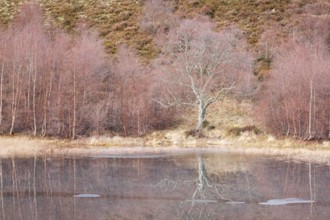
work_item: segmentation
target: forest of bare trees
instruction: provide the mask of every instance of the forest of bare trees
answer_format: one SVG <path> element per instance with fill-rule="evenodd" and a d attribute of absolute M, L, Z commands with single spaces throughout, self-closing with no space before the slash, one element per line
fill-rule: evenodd
<path fill-rule="evenodd" d="M 330 62 L 329 43 L 327 39 L 329 33 L 325 32 L 329 22 L 325 20 L 318 21 L 310 19 L 305 21 L 304 25 L 300 32 L 300 36 L 296 36 L 291 39 L 285 44 L 273 48 L 274 61 L 270 76 L 266 83 L 266 89 L 261 98 L 258 108 L 258 113 L 262 120 L 261 120 L 269 131 L 279 135 L 290 136 L 305 140 L 330 139 Z"/>
<path fill-rule="evenodd" d="M 330 138 L 330 105 L 329 38 L 323 24 L 318 27 L 312 26 L 313 22 L 307 23 L 305 29 L 298 32 L 284 44 L 267 44 L 267 57 L 272 60 L 270 74 L 261 82 L 257 82 L 253 75 L 254 53 L 245 43 L 244 34 L 237 27 L 228 27 L 218 32 L 210 19 L 204 17 L 185 19 L 176 16 L 171 1 L 150 0 L 145 3 L 140 22 L 141 30 L 153 36 L 155 45 L 159 50 L 156 58 L 148 61 L 143 60 L 128 46 L 118 45 L 116 54 L 107 54 L 98 33 L 88 28 L 86 24 L 80 23 L 72 34 L 45 24 L 43 12 L 37 4 L 24 4 L 8 28 L 0 29 L 0 134 L 24 133 L 36 136 L 54 136 L 74 139 L 81 136 L 115 133 L 126 136 L 133 135 L 141 135 L 154 130 L 164 129 L 177 123 L 184 105 L 194 106 L 198 112 L 196 119 L 196 130 L 198 134 L 202 132 L 208 106 L 229 95 L 243 95 L 251 97 L 256 94 L 255 88 L 262 88 L 256 99 L 256 112 L 262 125 L 271 132 L 278 135 L 286 135 L 308 140 Z M 315 32 L 319 29 L 324 31 Z"/>
<path fill-rule="evenodd" d="M 157 104 L 152 101 L 152 77 L 142 70 L 143 66 L 136 55 L 127 48 L 121 47 L 116 57 L 109 57 L 104 51 L 102 43 L 95 32 L 88 30 L 81 24 L 77 29 L 77 34 L 73 37 L 63 31 L 44 27 L 42 11 L 36 4 L 22 6 L 19 14 L 10 27 L 0 33 L 0 63 L 1 67 L 0 84 L 0 133 L 14 134 L 16 132 L 25 132 L 33 135 L 69 137 L 74 138 L 80 135 L 100 134 L 106 131 L 113 131 L 128 135 L 142 134 L 150 130 L 163 128 L 171 124 L 175 119 L 170 113 L 176 109 L 163 109 Z"/>
<path fill-rule="evenodd" d="M 292 48 L 284 48 L 279 51 L 281 54 L 273 64 L 277 67 L 273 70 L 273 74 L 267 85 L 268 86 L 267 99 L 264 100 L 264 106 L 263 111 L 267 112 L 266 119 L 267 127 L 279 134 L 283 134 L 306 139 L 323 138 L 329 138 L 330 124 L 330 93 L 329 62 L 329 56 L 327 51 L 314 45 L 304 45 L 301 43 L 293 43 Z"/>

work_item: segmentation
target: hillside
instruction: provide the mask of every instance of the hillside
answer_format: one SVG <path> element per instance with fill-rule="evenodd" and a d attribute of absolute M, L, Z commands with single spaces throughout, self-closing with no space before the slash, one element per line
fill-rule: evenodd
<path fill-rule="evenodd" d="M 306 8 L 314 8 L 307 13 L 313 12 L 317 15 L 327 14 L 330 10 L 330 4 L 323 0 L 235 0 L 172 0 L 172 4 L 176 14 L 182 17 L 193 17 L 197 15 L 206 15 L 213 19 L 219 28 L 234 24 L 241 28 L 244 32 L 250 45 L 252 45 L 257 52 L 262 53 L 258 43 L 261 38 L 263 33 L 270 30 L 273 36 L 276 36 L 276 41 L 282 41 L 296 27 L 299 22 L 306 14 Z M 109 53 L 115 52 L 117 44 L 127 44 L 136 49 L 141 56 L 149 59 L 155 57 L 156 51 L 152 42 L 154 37 L 142 31 L 139 22 L 141 18 L 141 14 L 146 0 L 113 0 L 109 1 L 103 0 L 59 0 L 55 1 L 49 0 L 36 0 L 41 4 L 48 19 L 47 22 L 50 22 L 68 31 L 73 31 L 78 22 L 82 21 L 86 22 L 92 27 L 98 30 L 99 34 L 103 37 L 105 47 Z M 14 17 L 18 7 L 27 0 L 0 1 L 0 21 L 3 25 L 7 25 Z"/>
<path fill-rule="evenodd" d="M 162 91 L 167 85 L 154 83 L 159 80 L 158 69 L 165 68 L 163 72 L 169 75 L 185 62 L 180 63 L 174 46 L 167 55 L 165 47 L 171 43 L 170 38 L 178 35 L 179 26 L 189 19 L 197 39 L 201 39 L 203 33 L 212 32 L 211 36 L 220 36 L 222 32 L 230 32 L 232 26 L 240 28 L 230 37 L 242 41 L 242 44 L 228 42 L 231 48 L 241 52 L 247 48 L 244 60 L 232 53 L 228 63 L 237 69 L 226 69 L 230 76 L 243 70 L 238 64 L 243 64 L 246 60 L 247 73 L 253 72 L 261 79 L 270 72 L 277 75 L 270 84 L 256 82 L 255 91 L 262 87 L 270 92 L 262 109 L 264 115 L 270 115 L 264 122 L 270 131 L 277 134 L 305 138 L 308 130 L 309 138 L 315 138 L 316 129 L 320 131 L 319 137 L 329 137 L 327 123 L 328 112 L 324 106 L 329 105 L 327 96 L 329 74 L 326 70 L 328 57 L 325 47 L 330 45 L 330 35 L 327 28 L 329 21 L 330 4 L 324 0 L 149 0 L 55 0 L 36 0 L 39 4 L 39 23 L 32 23 L 26 31 L 13 21 L 19 9 L 27 0 L 0 1 L 0 21 L 3 31 L 1 40 L 11 46 L 3 47 L 1 85 L 4 84 L 0 113 L 12 116 L 11 122 L 8 116 L 2 124 L 13 134 L 17 111 L 21 115 L 16 130 L 19 132 L 33 128 L 35 136 L 39 131 L 44 136 L 49 133 L 64 137 L 75 136 L 76 123 L 80 124 L 79 136 L 111 132 L 127 136 L 148 134 L 149 131 L 160 131 L 160 137 L 164 128 L 181 130 L 183 135 L 188 137 L 189 133 L 196 123 L 197 109 L 188 109 L 185 115 L 179 119 L 180 123 L 173 116 L 177 109 L 165 110 L 156 102 L 150 100 L 160 99 Z M 210 108 L 205 123 L 207 137 L 238 136 L 245 132 L 259 135 L 258 121 L 253 118 L 255 110 L 251 100 L 240 102 L 225 99 Z M 34 73 L 24 58 L 31 62 L 30 42 L 35 42 L 36 53 L 41 57 Z M 16 70 L 16 42 L 22 42 L 22 64 L 27 74 L 21 74 L 21 65 Z M 318 45 L 307 42 L 316 36 L 323 41 L 322 48 L 314 53 L 309 49 Z M 82 23 L 97 31 L 96 35 L 78 29 Z M 45 26 L 57 28 L 66 32 L 56 31 L 52 35 L 43 31 Z M 210 93 L 215 93 L 219 85 L 227 80 L 215 82 Z M 222 38 L 214 38 L 204 42 L 227 42 Z M 208 69 L 213 64 L 207 64 L 201 74 L 213 72 Z M 39 34 L 29 36 L 31 30 L 40 30 Z M 319 69 L 315 69 L 314 61 L 320 61 Z M 49 63 L 43 62 L 46 55 L 50 56 Z M 237 78 L 235 84 L 242 82 L 245 78 Z M 203 88 L 210 88 L 209 79 Z M 254 95 L 253 99 L 259 99 L 262 94 Z M 295 111 L 302 113 L 297 120 Z M 297 58 L 297 62 L 291 63 L 292 58 Z M 38 112 L 44 116 L 38 120 Z M 315 72 L 312 77 L 308 68 Z M 315 82 L 315 89 L 309 87 Z M 195 65 L 190 63 L 185 69 Z M 17 36 L 18 41 L 10 40 Z M 279 84 L 283 91 L 277 90 Z M 11 77 L 12 72 L 16 73 L 15 77 Z M 268 97 L 281 92 L 278 96 Z M 43 39 L 46 44 L 39 44 Z M 106 51 L 105 56 L 101 41 Z M 127 85 L 134 85 L 130 90 Z M 169 86 L 166 91 L 172 92 Z M 289 46 L 284 42 L 292 42 Z M 276 106 L 273 110 L 268 106 Z M 20 22 L 25 20 L 23 15 Z M 63 102 L 63 106 L 56 104 Z M 291 77 L 285 80 L 290 73 Z M 210 44 L 212 49 L 215 44 Z M 167 63 L 167 59 L 173 60 Z"/>

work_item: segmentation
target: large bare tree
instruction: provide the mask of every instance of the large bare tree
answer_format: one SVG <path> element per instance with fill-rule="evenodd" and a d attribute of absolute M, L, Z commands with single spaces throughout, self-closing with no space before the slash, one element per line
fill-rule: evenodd
<path fill-rule="evenodd" d="M 165 84 L 161 97 L 157 102 L 166 107 L 174 105 L 192 105 L 198 107 L 198 120 L 196 128 L 197 135 L 201 135 L 206 116 L 206 111 L 211 104 L 229 95 L 248 88 L 247 80 L 252 78 L 251 69 L 252 60 L 249 54 L 247 53 L 242 34 L 239 30 L 232 28 L 218 32 L 214 31 L 213 24 L 207 21 L 184 20 L 179 27 L 169 32 L 167 44 L 163 49 L 163 53 L 160 59 L 155 63 L 161 78 Z"/>

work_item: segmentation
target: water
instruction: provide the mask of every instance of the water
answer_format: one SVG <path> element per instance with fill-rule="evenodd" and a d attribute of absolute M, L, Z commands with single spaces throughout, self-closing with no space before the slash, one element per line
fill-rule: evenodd
<path fill-rule="evenodd" d="M 330 219 L 330 166 L 323 164 L 317 164 L 284 160 L 273 158 L 220 153 L 204 154 L 190 153 L 177 155 L 137 155 L 133 156 L 117 155 L 108 155 L 73 158 L 39 158 L 22 159 L 18 158 L 2 159 L 0 163 L 0 219 L 20 219 L 24 220 L 35 219 L 83 219 L 215 219 Z"/>
<path fill-rule="evenodd" d="M 307 200 L 296 198 L 288 198 L 284 199 L 275 199 L 269 200 L 266 202 L 262 202 L 258 204 L 265 205 L 280 205 L 297 204 L 310 204 L 316 202 L 313 200 Z"/>

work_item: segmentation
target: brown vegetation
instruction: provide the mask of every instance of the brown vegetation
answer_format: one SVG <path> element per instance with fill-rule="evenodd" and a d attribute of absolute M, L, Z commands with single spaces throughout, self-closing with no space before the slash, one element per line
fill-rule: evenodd
<path fill-rule="evenodd" d="M 251 72 L 252 68 L 252 60 L 250 54 L 246 52 L 246 47 L 241 33 L 238 29 L 232 28 L 219 32 L 214 31 L 212 25 L 209 21 L 183 20 L 178 27 L 169 31 L 165 45 L 161 56 L 155 62 L 159 80 L 161 80 L 164 87 L 158 103 L 165 107 L 183 105 L 194 106 L 198 108 L 198 118 L 196 128 L 196 132 L 197 136 L 201 135 L 206 118 L 206 113 L 209 106 L 227 96 L 239 93 L 249 93 L 250 89 L 250 83 L 252 76 Z M 200 31 L 200 27 L 203 27 L 203 32 Z"/>
<path fill-rule="evenodd" d="M 259 109 L 257 113 L 266 129 L 276 134 L 292 136 L 310 140 L 330 138 L 329 57 L 328 4 L 321 0 L 314 3 L 308 0 L 300 1 L 222 1 L 205 0 L 183 1 L 179 0 L 117 1 L 55 1 L 39 0 L 41 7 L 37 3 L 23 5 L 15 17 L 15 11 L 22 1 L 16 0 L 11 3 L 0 3 L 9 12 L 0 18 L 6 28 L 0 31 L 0 132 L 4 134 L 25 133 L 35 135 L 72 138 L 97 134 L 143 135 L 148 132 L 169 127 L 177 122 L 179 110 L 177 104 L 199 106 L 197 129 L 199 134 L 206 122 L 206 110 L 214 102 L 230 94 L 250 95 L 252 72 L 265 76 L 269 71 L 271 76 L 266 77 L 262 93 L 258 98 Z M 248 123 L 242 127 L 231 126 L 235 135 L 255 127 L 253 123 Z M 220 126 L 211 124 L 207 129 L 212 130 Z M 292 20 L 292 12 L 297 12 L 296 20 Z M 259 53 L 258 58 L 252 57 L 254 51 Z M 95 26 L 98 32 L 91 30 L 89 26 Z M 291 38 L 277 36 L 284 33 Z M 141 60 L 141 55 L 149 60 Z M 251 49 L 252 44 L 258 50 Z M 250 45 L 245 44 L 245 37 Z"/>
<path fill-rule="evenodd" d="M 301 34 L 299 38 L 294 38 L 287 44 L 277 48 L 270 78 L 266 84 L 267 90 L 261 99 L 261 101 L 258 112 L 267 128 L 274 133 L 281 135 L 291 136 L 308 140 L 321 139 L 330 139 L 330 93 L 329 50 L 324 39 L 324 33 L 316 32 L 323 29 L 313 29 L 313 31 L 307 31 L 305 37 Z M 304 29 L 308 29 L 308 20 L 307 23 Z"/>
<path fill-rule="evenodd" d="M 86 29 L 83 24 L 79 26 L 77 36 L 73 37 L 59 30 L 44 27 L 42 12 L 36 4 L 28 4 L 21 8 L 19 15 L 8 29 L 1 32 L 1 41 L 0 64 L 1 68 L 0 87 L 0 127 L 1 133 L 7 133 L 26 132 L 34 135 L 68 137 L 75 138 L 79 135 L 86 135 L 94 133 L 100 134 L 106 130 L 115 131 L 129 135 L 138 134 L 140 135 L 154 128 L 163 128 L 171 124 L 175 117 L 169 117 L 172 110 L 168 111 L 162 110 L 157 104 L 152 101 L 150 89 L 152 84 L 152 78 L 142 71 L 142 65 L 136 56 L 127 49 L 121 49 L 116 59 L 108 58 L 96 33 Z"/>

